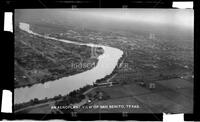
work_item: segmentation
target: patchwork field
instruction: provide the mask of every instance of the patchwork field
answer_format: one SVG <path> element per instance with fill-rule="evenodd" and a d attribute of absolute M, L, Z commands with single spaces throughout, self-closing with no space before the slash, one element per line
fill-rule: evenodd
<path fill-rule="evenodd" d="M 144 87 L 134 83 L 126 85 L 119 85 L 108 87 L 101 87 L 94 89 L 90 92 L 95 94 L 95 91 L 100 91 L 104 93 L 109 96 L 110 96 L 110 98 L 106 100 L 100 100 L 96 101 L 91 105 L 122 105 L 120 104 L 127 105 L 137 105 L 140 107 L 138 108 L 123 108 L 107 109 L 103 109 L 99 108 L 99 109 L 82 110 L 81 112 L 87 113 L 94 112 L 122 112 L 143 113 L 160 113 L 164 112 L 169 113 L 192 113 L 193 109 L 193 98 L 192 100 L 193 92 L 192 94 L 193 85 L 189 82 L 183 79 L 174 78 L 176 79 L 174 79 L 158 81 L 155 82 L 157 88 L 153 89 L 149 89 L 148 87 Z"/>

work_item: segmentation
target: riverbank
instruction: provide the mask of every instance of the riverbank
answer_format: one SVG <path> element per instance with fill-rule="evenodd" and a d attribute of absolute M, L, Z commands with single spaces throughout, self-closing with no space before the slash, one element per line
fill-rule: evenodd
<path fill-rule="evenodd" d="M 53 81 L 57 80 L 61 78 L 70 76 L 90 70 L 96 66 L 98 62 L 98 57 L 103 54 L 103 51 L 98 51 L 104 49 L 91 47 L 85 45 L 67 44 L 64 42 L 59 42 L 59 41 L 43 37 L 36 34 L 35 35 L 31 34 L 16 27 L 15 32 L 15 71 L 14 75 L 15 75 L 14 81 L 15 85 L 15 88 L 19 88 L 30 87 L 36 84 L 40 83 L 44 84 L 46 82 Z M 92 57 L 92 51 L 96 51 L 95 53 L 95 57 Z"/>
<path fill-rule="evenodd" d="M 15 86 L 15 89 L 19 88 L 32 87 L 33 85 L 40 84 L 45 84 L 47 82 L 52 82 L 56 80 L 58 80 L 64 77 L 72 76 L 76 74 L 77 74 L 90 70 L 96 66 L 98 62 L 98 60 L 94 60 L 91 64 L 93 65 L 87 68 L 80 69 L 80 70 L 69 73 L 65 74 L 67 73 L 63 73 L 59 72 L 62 70 L 57 71 L 57 73 L 53 75 L 48 75 L 47 77 L 47 75 L 44 77 L 40 78 L 40 81 L 34 82 L 29 82 L 24 84 L 18 85 L 20 86 Z M 82 63 L 78 63 L 77 65 L 81 64 Z M 68 70 L 69 72 L 69 69 Z"/>
<path fill-rule="evenodd" d="M 83 94 L 90 89 L 93 89 L 99 87 L 95 84 L 98 83 L 102 83 L 109 82 L 109 80 L 118 73 L 118 69 L 119 71 L 123 66 L 123 62 L 126 57 L 126 53 L 123 53 L 123 54 L 120 59 L 119 59 L 117 64 L 112 73 L 108 75 L 103 78 L 97 80 L 92 84 L 94 85 L 86 85 L 78 89 L 76 89 L 72 91 L 66 95 L 63 96 L 59 95 L 52 98 L 47 99 L 47 98 L 41 100 L 35 99 L 33 99 L 28 102 L 20 104 L 18 104 L 14 106 L 14 110 L 18 112 L 16 113 L 19 113 L 23 110 L 27 108 L 26 107 L 30 106 L 34 106 L 38 104 L 47 103 L 53 101 L 58 101 L 56 102 L 55 102 L 55 106 L 67 106 L 71 104 L 75 104 L 80 102 L 88 96 Z M 68 109 L 66 110 L 62 110 L 62 112 L 65 112 L 70 110 Z M 21 108 L 22 110 L 20 110 Z"/>
<path fill-rule="evenodd" d="M 69 105 L 70 104 L 77 103 L 81 101 L 81 100 L 85 98 L 85 96 L 81 93 L 83 93 L 91 88 L 93 88 L 93 86 L 91 85 L 87 85 L 85 86 L 84 86 L 78 89 L 72 91 L 66 95 L 63 96 L 61 95 L 54 96 L 53 98 L 47 98 L 40 100 L 39 100 L 36 98 L 32 99 L 28 102 L 17 104 L 14 105 L 14 113 L 23 113 L 23 111 L 27 111 L 33 107 L 35 108 L 35 106 L 39 106 L 41 104 L 46 104 L 54 102 L 57 106 L 60 103 L 64 104 L 64 103 Z M 49 109 L 51 109 L 50 106 Z"/>
<path fill-rule="evenodd" d="M 106 46 L 100 45 L 91 44 L 91 43 L 87 44 L 79 43 L 70 41 L 70 40 L 57 39 L 52 37 L 44 36 L 44 38 L 49 39 L 48 41 L 53 40 L 58 40 L 56 41 L 52 41 L 52 43 L 54 43 L 58 41 L 60 43 L 64 43 L 68 45 L 71 44 L 75 44 L 78 46 L 86 45 L 92 48 L 92 55 L 93 59 L 94 57 L 98 59 L 98 62 L 95 67 L 91 69 L 81 73 L 59 79 L 54 82 L 46 82 L 43 84 L 36 84 L 30 87 L 21 88 L 15 89 L 15 96 L 14 103 L 16 104 L 25 103 L 31 100 L 37 98 L 35 99 L 41 100 L 45 98 L 52 98 L 55 96 L 59 95 L 59 94 L 63 96 L 67 94 L 76 89 L 78 89 L 88 84 L 92 84 L 93 83 L 98 79 L 104 78 L 105 76 L 109 75 L 113 71 L 117 64 L 119 59 L 122 55 L 123 53 L 121 50 L 114 48 Z M 23 29 L 31 34 L 36 35 L 37 35 L 43 38 L 43 35 L 38 34 L 29 30 L 29 25 L 25 24 L 25 28 L 23 28 Z M 97 52 L 101 52 L 103 48 L 103 54 L 98 56 L 95 54 L 95 51 L 97 47 Z M 98 50 L 100 46 L 102 49 L 99 51 Z M 67 61 L 66 64 L 68 64 Z"/>

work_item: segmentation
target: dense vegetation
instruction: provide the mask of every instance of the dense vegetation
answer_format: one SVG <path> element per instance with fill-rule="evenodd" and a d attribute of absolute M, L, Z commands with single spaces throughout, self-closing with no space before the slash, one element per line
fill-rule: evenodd
<path fill-rule="evenodd" d="M 91 57 L 91 48 L 87 46 L 70 44 L 53 40 L 49 39 L 45 39 L 41 37 L 35 36 L 21 30 L 17 27 L 16 26 L 15 33 L 15 68 L 15 80 L 15 88 L 34 84 L 48 81 L 52 81 L 59 78 L 71 75 L 82 72 L 91 68 L 96 65 L 93 65 L 89 67 L 83 67 L 79 68 L 73 67 L 73 64 L 79 64 L 83 63 L 88 64 L 92 64 L 92 63 L 96 64 L 98 60 L 93 58 L 89 58 Z"/>

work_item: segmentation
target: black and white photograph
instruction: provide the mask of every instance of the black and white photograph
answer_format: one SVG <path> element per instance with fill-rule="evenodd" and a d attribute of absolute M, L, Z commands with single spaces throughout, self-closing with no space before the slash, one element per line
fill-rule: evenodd
<path fill-rule="evenodd" d="M 15 9 L 14 14 L 14 94 L 14 114 L 66 114 L 74 112 L 87 114 L 92 113 L 137 113 L 141 114 L 146 113 L 150 114 L 159 113 L 179 113 L 192 114 L 194 109 L 193 105 L 194 75 L 194 13 L 193 9 L 148 9 L 120 8 L 116 9 L 90 8 L 83 8 L 63 9 L 60 8 L 56 9 Z"/>

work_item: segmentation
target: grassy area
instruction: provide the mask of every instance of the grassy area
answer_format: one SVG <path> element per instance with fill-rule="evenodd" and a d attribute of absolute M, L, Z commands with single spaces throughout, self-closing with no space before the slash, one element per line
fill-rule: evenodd
<path fill-rule="evenodd" d="M 15 88 L 26 86 L 28 85 L 29 86 L 38 83 L 43 83 L 47 81 L 51 81 L 64 77 L 82 72 L 88 70 L 92 68 L 97 64 L 98 60 L 93 58 L 89 58 L 91 57 L 91 48 L 83 45 L 79 46 L 72 44 L 66 44 L 66 43 L 44 38 L 31 35 L 25 32 L 20 30 L 16 26 L 15 33 Z M 79 64 L 93 64 L 95 65 L 90 65 L 87 67 L 72 67 Z M 100 55 L 103 53 L 97 53 Z"/>
<path fill-rule="evenodd" d="M 164 112 L 168 113 L 192 113 L 193 109 L 193 99 L 190 97 L 194 94 L 190 91 L 194 88 L 193 87 L 191 83 L 182 79 L 176 79 L 165 80 L 160 81 L 156 81 L 156 87 L 155 89 L 151 89 L 147 86 L 142 86 L 136 83 L 131 83 L 123 85 L 118 85 L 110 87 L 100 87 L 95 89 L 89 93 L 87 94 L 93 94 L 97 91 L 100 91 L 109 96 L 109 99 L 103 100 L 94 101 L 90 106 L 93 105 L 101 106 L 118 105 L 128 105 L 139 106 L 139 108 L 119 108 L 111 109 L 107 108 L 107 109 L 103 108 L 89 109 L 82 109 L 82 111 L 80 112 L 87 113 L 97 112 L 110 113 L 126 112 L 137 113 L 160 113 Z M 168 84 L 165 83 L 170 83 Z"/>

